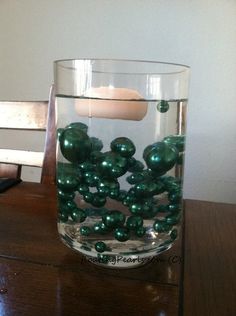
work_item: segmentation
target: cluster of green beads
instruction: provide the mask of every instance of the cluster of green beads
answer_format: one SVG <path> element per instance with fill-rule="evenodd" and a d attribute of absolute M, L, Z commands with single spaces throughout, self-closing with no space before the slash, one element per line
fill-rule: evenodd
<path fill-rule="evenodd" d="M 181 185 L 180 180 L 164 175 L 179 161 L 184 149 L 184 136 L 176 135 L 165 137 L 162 142 L 157 142 L 146 147 L 143 152 L 143 158 L 146 164 L 146 170 L 143 163 L 133 157 L 136 150 L 134 143 L 128 137 L 119 137 L 113 140 L 110 145 L 110 151 L 102 152 L 103 142 L 95 137 L 89 137 L 87 133 L 88 127 L 84 123 L 76 122 L 58 130 L 58 136 L 61 153 L 70 163 L 58 163 L 57 183 L 60 212 L 59 217 L 60 221 L 65 222 L 71 220 L 76 223 L 84 222 L 92 209 L 80 209 L 74 201 L 76 191 L 80 193 L 84 201 L 88 203 L 93 207 L 102 208 L 109 198 L 119 201 L 128 208 L 130 215 L 127 219 L 124 214 L 117 210 L 105 210 L 100 212 L 101 220 L 92 227 L 84 225 L 80 227 L 80 232 L 83 237 L 92 234 L 112 234 L 117 241 L 124 242 L 132 237 L 141 238 L 146 234 L 146 229 L 143 225 L 143 219 L 154 219 L 158 214 L 162 217 L 153 221 L 153 229 L 158 233 L 170 232 L 171 239 L 176 239 L 176 232 L 171 231 L 172 227 L 180 222 L 181 200 Z M 128 172 L 131 174 L 125 179 L 131 186 L 128 191 L 121 189 L 118 179 Z M 164 192 L 168 192 L 168 204 L 160 205 L 155 197 Z M 96 251 L 100 253 L 109 249 L 103 241 L 95 244 Z"/>

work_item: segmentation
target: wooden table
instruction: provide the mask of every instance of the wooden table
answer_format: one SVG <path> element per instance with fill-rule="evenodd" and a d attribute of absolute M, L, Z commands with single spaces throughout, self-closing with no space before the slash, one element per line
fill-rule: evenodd
<path fill-rule="evenodd" d="M 81 316 L 86 315 L 153 315 L 158 316 L 193 315 L 236 315 L 235 295 L 236 291 L 236 256 L 235 251 L 236 229 L 236 219 L 235 206 L 193 201 L 186 201 L 185 229 L 183 234 L 174 247 L 161 255 L 154 261 L 140 268 L 124 270 L 108 269 L 94 265 L 88 262 L 79 254 L 74 252 L 62 244 L 57 234 L 56 219 L 57 215 L 55 197 L 55 187 L 29 183 L 22 183 L 0 195 L 0 315 L 6 316 L 19 315 L 51 315 Z"/>

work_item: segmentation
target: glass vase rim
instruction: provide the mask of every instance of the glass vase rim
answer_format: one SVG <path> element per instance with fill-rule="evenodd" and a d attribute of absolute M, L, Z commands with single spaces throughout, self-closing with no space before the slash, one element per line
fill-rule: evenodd
<path fill-rule="evenodd" d="M 138 73 L 140 72 L 127 72 L 123 73 L 114 71 L 109 72 L 103 71 L 92 71 L 95 72 L 102 73 L 127 74 L 132 75 L 130 74 L 139 75 L 169 75 L 174 74 L 183 73 L 187 71 L 190 71 L 191 67 L 185 64 L 178 63 L 172 62 L 159 61 L 155 60 L 135 59 L 112 58 L 87 58 L 83 57 L 85 58 L 74 58 L 58 59 L 53 61 L 54 66 L 60 65 L 62 63 L 67 63 L 75 61 L 89 61 L 100 62 L 104 61 L 117 63 L 121 62 L 124 63 L 130 63 L 145 64 L 162 65 L 180 67 L 180 70 L 167 72 L 147 72 L 149 71 Z M 66 68 L 71 69 L 75 69 L 77 68 L 63 66 Z"/>

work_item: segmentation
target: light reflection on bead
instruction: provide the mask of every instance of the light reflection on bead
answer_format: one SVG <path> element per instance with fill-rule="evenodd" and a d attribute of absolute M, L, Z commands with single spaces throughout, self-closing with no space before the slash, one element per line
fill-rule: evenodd
<path fill-rule="evenodd" d="M 127 241 L 130 237 L 130 234 L 128 229 L 124 227 L 119 227 L 121 228 L 116 228 L 115 231 L 115 237 L 118 241 L 123 242 Z"/>

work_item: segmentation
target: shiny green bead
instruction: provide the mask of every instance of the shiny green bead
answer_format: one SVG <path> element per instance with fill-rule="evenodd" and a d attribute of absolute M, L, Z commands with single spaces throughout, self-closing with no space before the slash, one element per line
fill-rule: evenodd
<path fill-rule="evenodd" d="M 160 193 L 164 191 L 162 190 L 164 186 L 161 182 L 158 183 L 146 181 L 144 182 L 142 182 L 135 185 L 134 188 L 136 195 L 140 197 L 150 197 Z"/>
<path fill-rule="evenodd" d="M 58 177 L 65 175 L 70 175 L 80 180 L 82 176 L 82 174 L 77 164 L 67 163 L 58 162 L 57 165 L 57 173 Z"/>
<path fill-rule="evenodd" d="M 178 212 L 178 214 L 181 210 L 181 205 L 179 204 L 169 204 L 168 207 L 168 211 L 172 212 L 170 213 Z"/>
<path fill-rule="evenodd" d="M 81 130 L 85 133 L 87 133 L 88 129 L 88 126 L 85 124 L 81 122 L 73 122 L 66 126 L 67 129 L 73 128 Z"/>
<path fill-rule="evenodd" d="M 141 215 L 143 212 L 143 204 L 139 203 L 134 203 L 130 205 L 129 208 L 130 212 L 135 215 Z"/>
<path fill-rule="evenodd" d="M 113 210 L 115 211 L 109 211 L 107 212 L 102 216 L 102 220 L 105 225 L 109 228 L 113 228 L 118 227 L 123 225 L 125 221 L 125 215 L 121 212 L 117 210 Z"/>
<path fill-rule="evenodd" d="M 126 180 L 129 184 L 135 184 L 139 183 L 144 180 L 144 175 L 140 172 L 136 172 L 138 173 L 134 173 L 127 177 Z"/>
<path fill-rule="evenodd" d="M 113 199 L 117 199 L 119 196 L 119 189 L 111 189 L 108 194 L 109 197 Z"/>
<path fill-rule="evenodd" d="M 78 192 L 82 195 L 84 195 L 88 193 L 89 192 L 89 188 L 88 185 L 84 184 L 85 183 L 80 183 L 78 186 Z"/>
<path fill-rule="evenodd" d="M 59 221 L 63 222 L 67 222 L 68 220 L 68 214 L 67 214 L 64 212 L 60 212 L 59 215 Z"/>
<path fill-rule="evenodd" d="M 163 140 L 164 142 L 168 144 L 173 145 L 177 148 L 179 152 L 183 152 L 184 151 L 185 143 L 185 135 L 172 135 L 165 137 Z"/>
<path fill-rule="evenodd" d="M 94 224 L 93 229 L 94 233 L 102 234 L 102 235 L 106 234 L 110 231 L 106 225 L 102 222 L 99 222 Z"/>
<path fill-rule="evenodd" d="M 60 142 L 60 138 L 62 134 L 64 129 L 62 128 L 58 128 L 57 131 L 57 138 Z"/>
<path fill-rule="evenodd" d="M 170 191 L 168 195 L 168 198 L 169 202 L 175 204 L 180 202 L 182 198 L 182 193 L 179 189 L 178 191 L 174 190 L 176 191 Z"/>
<path fill-rule="evenodd" d="M 84 201 L 88 203 L 92 203 L 94 198 L 93 194 L 90 192 L 88 192 L 84 194 L 83 197 Z"/>
<path fill-rule="evenodd" d="M 171 225 L 175 225 L 179 223 L 181 216 L 180 218 L 180 214 L 172 214 L 167 216 L 166 215 L 165 221 L 166 219 L 167 224 Z"/>
<path fill-rule="evenodd" d="M 177 229 L 173 229 L 170 234 L 171 239 L 174 240 L 178 237 L 178 233 Z"/>
<path fill-rule="evenodd" d="M 122 205 L 129 206 L 133 203 L 136 203 L 137 201 L 137 197 L 135 192 L 132 187 L 127 193 L 125 198 L 124 198 L 122 202 L 124 204 Z"/>
<path fill-rule="evenodd" d="M 124 227 L 119 227 L 121 228 L 116 228 L 115 231 L 115 237 L 118 241 L 123 242 L 127 241 L 130 237 L 130 234 L 128 229 Z"/>
<path fill-rule="evenodd" d="M 161 178 L 161 181 L 164 183 L 166 190 L 170 192 L 170 191 L 177 190 L 175 191 L 181 190 L 181 181 L 180 179 L 169 176 L 165 176 Z"/>
<path fill-rule="evenodd" d="M 57 195 L 58 193 L 58 198 L 63 201 L 72 200 L 74 199 L 75 195 L 75 193 L 73 192 L 65 192 L 59 189 L 58 188 Z"/>
<path fill-rule="evenodd" d="M 157 206 L 153 205 L 154 206 L 145 206 L 142 212 L 142 214 L 141 214 L 144 219 L 149 219 L 153 218 L 157 215 L 158 211 L 158 210 Z"/>
<path fill-rule="evenodd" d="M 128 171 L 131 172 L 139 172 L 143 170 L 144 168 L 144 164 L 140 161 L 135 159 L 135 158 L 132 157 L 128 159 L 128 166 L 129 164 Z"/>
<path fill-rule="evenodd" d="M 142 226 L 143 227 L 139 227 L 135 230 L 135 234 L 137 237 L 141 237 L 140 238 L 144 236 L 146 232 L 146 228 Z"/>
<path fill-rule="evenodd" d="M 77 203 L 76 205 L 75 201 L 71 200 L 67 200 L 69 201 L 66 201 L 66 205 L 69 210 L 72 210 L 77 208 Z"/>
<path fill-rule="evenodd" d="M 164 113 L 168 111 L 169 109 L 169 103 L 165 100 L 161 100 L 157 105 L 157 110 L 162 113 Z"/>
<path fill-rule="evenodd" d="M 104 154 L 102 152 L 98 151 L 92 151 L 89 158 L 92 163 L 96 164 L 102 161 L 103 159 Z"/>
<path fill-rule="evenodd" d="M 143 220 L 141 216 L 131 216 L 127 219 L 126 224 L 126 226 L 131 230 L 135 230 L 143 225 Z"/>
<path fill-rule="evenodd" d="M 90 187 L 95 187 L 99 181 L 99 176 L 96 172 L 92 171 L 86 171 L 83 175 L 83 181 Z"/>
<path fill-rule="evenodd" d="M 57 185 L 59 189 L 65 192 L 69 192 L 74 191 L 76 190 L 79 183 L 79 179 L 77 177 L 70 174 L 66 174 L 64 175 L 58 175 L 57 178 Z"/>
<path fill-rule="evenodd" d="M 80 234 L 84 236 L 89 236 L 91 233 L 91 228 L 87 226 L 84 226 L 80 227 Z"/>
<path fill-rule="evenodd" d="M 99 163 L 98 164 L 98 171 L 104 176 L 108 178 L 117 178 L 121 176 L 126 173 L 127 169 L 127 162 L 126 158 L 123 157 L 116 153 L 112 152 L 105 152 L 103 156 L 103 160 Z"/>
<path fill-rule="evenodd" d="M 103 147 L 103 144 L 101 140 L 95 137 L 90 137 L 90 140 L 92 144 L 92 151 L 101 151 Z"/>
<path fill-rule="evenodd" d="M 118 181 L 114 180 L 107 180 L 103 179 L 99 181 L 97 185 L 97 189 L 99 190 L 100 189 L 105 189 L 106 187 L 108 194 L 109 190 L 119 189 L 120 186 Z"/>
<path fill-rule="evenodd" d="M 73 209 L 70 215 L 73 221 L 77 223 L 80 222 L 80 223 L 85 221 L 86 217 L 86 212 L 84 210 L 77 208 L 75 209 Z"/>
<path fill-rule="evenodd" d="M 120 190 L 119 193 L 118 197 L 117 198 L 116 197 L 117 201 L 123 202 L 127 195 L 127 191 L 123 190 Z"/>
<path fill-rule="evenodd" d="M 155 145 L 145 156 L 145 160 L 148 167 L 149 168 L 155 172 L 166 172 L 172 168 L 175 164 L 177 160 L 178 156 L 178 152 L 175 147 L 170 145 L 163 142 L 157 142 L 159 143 L 155 143 Z"/>
<path fill-rule="evenodd" d="M 105 205 L 106 201 L 106 197 L 105 197 L 102 195 L 98 193 L 94 193 L 93 196 L 93 200 L 91 202 L 92 205 L 96 207 L 101 207 Z"/>
<path fill-rule="evenodd" d="M 97 258 L 98 258 L 98 262 L 104 264 L 108 264 L 108 263 L 110 260 L 110 256 L 109 255 L 105 255 L 100 253 L 98 253 Z"/>
<path fill-rule="evenodd" d="M 184 153 L 179 153 L 179 155 L 177 161 L 178 166 L 179 165 L 183 165 L 184 159 Z"/>
<path fill-rule="evenodd" d="M 87 159 L 91 151 L 91 143 L 89 138 L 88 135 L 81 130 L 76 128 L 66 128 L 68 129 L 64 129 L 60 138 L 60 147 L 62 154 L 68 161 L 76 163 L 76 162 L 81 163 Z"/>
<path fill-rule="evenodd" d="M 80 170 L 84 173 L 84 172 L 93 171 L 95 170 L 95 167 L 93 163 L 86 161 L 78 165 Z"/>
<path fill-rule="evenodd" d="M 153 226 L 154 230 L 159 233 L 168 232 L 170 230 L 171 226 L 167 224 L 165 220 L 158 219 L 154 222 Z"/>
<path fill-rule="evenodd" d="M 129 138 L 125 137 L 118 137 L 111 142 L 111 150 L 118 153 L 123 157 L 124 157 L 128 158 L 133 156 L 136 150 L 135 146 L 131 140 Z"/>
<path fill-rule="evenodd" d="M 169 205 L 158 205 L 157 208 L 158 212 L 163 213 L 165 213 L 169 211 Z"/>
<path fill-rule="evenodd" d="M 97 252 L 101 253 L 107 250 L 107 247 L 105 243 L 101 241 L 100 241 L 95 244 L 95 248 Z"/>

